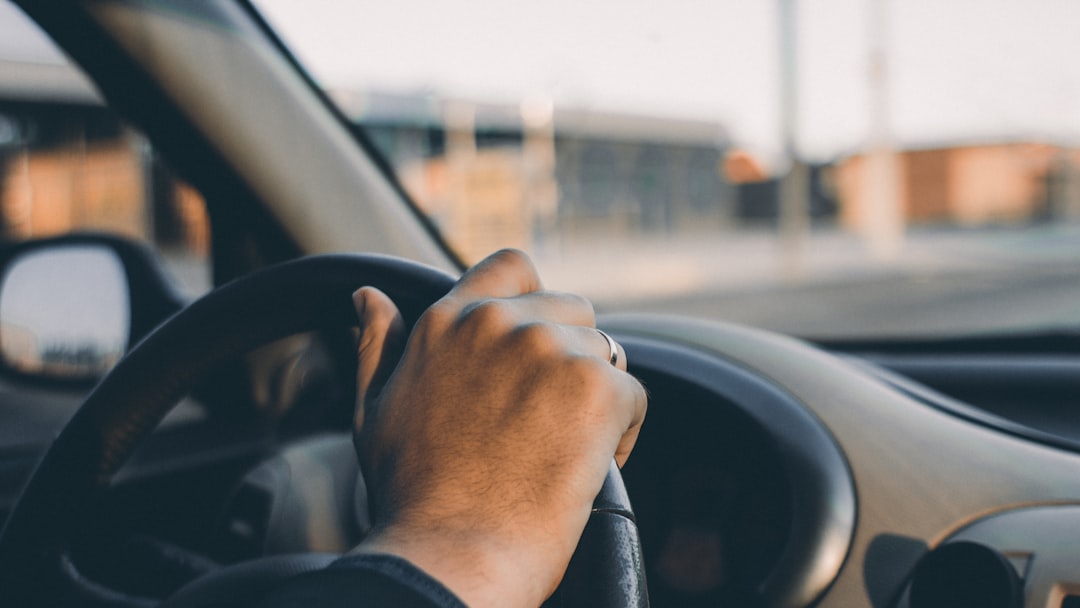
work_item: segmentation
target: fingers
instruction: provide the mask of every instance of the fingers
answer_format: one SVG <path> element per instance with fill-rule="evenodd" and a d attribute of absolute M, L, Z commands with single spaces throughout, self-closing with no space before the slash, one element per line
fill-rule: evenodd
<path fill-rule="evenodd" d="M 358 342 L 357 403 L 354 425 L 358 432 L 363 423 L 366 407 L 379 393 L 396 366 L 404 350 L 406 330 L 402 315 L 394 303 L 383 292 L 371 287 L 363 287 L 354 292 L 353 299 L 357 314 L 361 333 Z"/>
<path fill-rule="evenodd" d="M 579 351 L 596 357 L 611 364 L 612 354 L 612 345 L 616 352 L 615 361 L 613 367 L 623 372 L 627 372 L 627 357 L 624 349 L 614 338 L 589 325 L 577 328 L 576 332 Z"/>
<path fill-rule="evenodd" d="M 565 325 L 591 328 L 595 327 L 595 313 L 591 302 L 584 297 L 571 293 L 548 291 L 537 291 L 505 299 L 485 299 L 474 302 L 466 306 L 466 311 L 487 306 L 502 307 L 508 321 L 525 322 L 543 321 Z"/>
<path fill-rule="evenodd" d="M 458 281 L 444 300 L 455 303 L 448 306 L 454 315 L 458 311 L 468 312 L 491 305 L 513 312 L 512 317 L 523 320 L 541 320 L 570 325 L 578 325 L 591 327 L 595 326 L 595 314 L 591 303 L 583 297 L 573 294 L 544 290 L 538 272 L 527 254 L 515 249 L 504 249 L 489 256 L 468 270 Z"/>
<path fill-rule="evenodd" d="M 511 249 L 504 249 L 489 256 L 468 270 L 461 278 L 450 293 L 452 297 L 456 296 L 468 299 L 481 298 L 509 298 L 543 289 L 537 270 L 528 256 L 519 250 Z"/>
<path fill-rule="evenodd" d="M 624 431 L 620 439 L 614 455 L 617 465 L 621 468 L 625 463 L 635 444 L 647 410 L 647 393 L 641 383 L 633 376 L 627 373 L 627 357 L 621 345 L 615 340 L 600 330 L 594 330 L 595 337 L 591 343 L 601 342 L 601 358 L 611 363 L 612 351 L 616 352 L 614 366 L 619 372 L 613 380 L 617 383 L 618 391 L 615 405 L 624 416 Z"/>
<path fill-rule="evenodd" d="M 630 454 L 637 440 L 641 426 L 645 418 L 648 400 L 647 393 L 643 385 L 635 378 L 628 374 L 622 374 L 620 379 L 623 393 L 620 403 L 627 408 L 627 413 L 629 417 L 629 423 L 626 430 L 620 438 L 614 457 L 618 466 L 622 468 Z"/>
<path fill-rule="evenodd" d="M 599 330 L 591 328 L 578 328 L 578 343 L 583 345 L 583 351 L 610 363 L 612 344 L 617 352 L 617 358 L 610 375 L 616 388 L 614 396 L 616 415 L 621 417 L 620 427 L 623 431 L 618 443 L 614 456 L 617 463 L 620 468 L 624 465 L 635 444 L 647 410 L 647 393 L 641 382 L 627 372 L 627 358 L 624 348 L 612 337 L 610 343 Z"/>

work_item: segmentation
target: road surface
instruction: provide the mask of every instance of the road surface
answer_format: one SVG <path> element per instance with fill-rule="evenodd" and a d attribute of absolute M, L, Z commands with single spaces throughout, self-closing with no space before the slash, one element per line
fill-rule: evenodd
<path fill-rule="evenodd" d="M 937 337 L 948 335 L 1054 328 L 1080 330 L 1080 228 L 1046 226 L 1012 230 L 925 231 L 911 234 L 901 255 L 893 260 L 873 260 L 856 237 L 833 232 L 815 234 L 792 264 L 768 233 L 727 235 L 669 240 L 608 242 L 596 240 L 563 247 L 560 257 L 538 255 L 538 263 L 550 286 L 589 294 L 600 312 L 662 312 L 731 321 L 807 337 L 842 338 L 877 336 Z"/>

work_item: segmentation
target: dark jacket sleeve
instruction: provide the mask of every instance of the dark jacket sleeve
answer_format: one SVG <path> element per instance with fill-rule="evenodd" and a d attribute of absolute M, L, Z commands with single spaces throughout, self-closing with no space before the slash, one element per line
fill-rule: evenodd
<path fill-rule="evenodd" d="M 345 556 L 324 569 L 297 576 L 282 583 L 260 604 L 260 608 L 382 608 L 386 607 L 405 608 L 465 608 L 464 604 L 444 586 L 408 561 L 394 556 L 373 554 Z"/>

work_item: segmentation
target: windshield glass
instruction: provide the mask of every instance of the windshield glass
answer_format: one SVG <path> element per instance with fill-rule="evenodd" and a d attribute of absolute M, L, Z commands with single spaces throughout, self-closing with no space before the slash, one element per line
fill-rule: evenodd
<path fill-rule="evenodd" d="M 1072 0 L 828 0 L 616 2 L 612 1 L 513 3 L 479 0 L 370 2 L 257 0 L 256 7 L 345 114 L 365 129 L 410 195 L 468 263 L 500 247 L 515 246 L 531 252 L 550 287 L 585 293 L 604 311 L 661 311 L 730 320 L 814 338 L 920 337 L 1070 329 L 1080 324 L 1080 151 L 1079 3 Z"/>

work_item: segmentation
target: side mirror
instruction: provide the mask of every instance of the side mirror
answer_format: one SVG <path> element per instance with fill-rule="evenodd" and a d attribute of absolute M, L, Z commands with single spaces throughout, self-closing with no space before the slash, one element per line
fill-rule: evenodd
<path fill-rule="evenodd" d="M 54 376 L 64 378 L 87 378 L 100 376 L 115 364 L 123 354 L 130 339 L 130 295 L 123 265 L 115 253 L 106 247 L 90 244 L 73 244 L 24 252 L 11 260 L 0 282 L 0 357 L 4 364 L 20 373 Z"/>
<path fill-rule="evenodd" d="M 81 235 L 25 242 L 12 248 L 0 264 L 0 370 L 22 378 L 52 383 L 87 384 L 94 382 L 107 372 L 142 335 L 182 305 L 182 300 L 167 282 L 151 252 L 136 243 L 107 236 Z"/>

